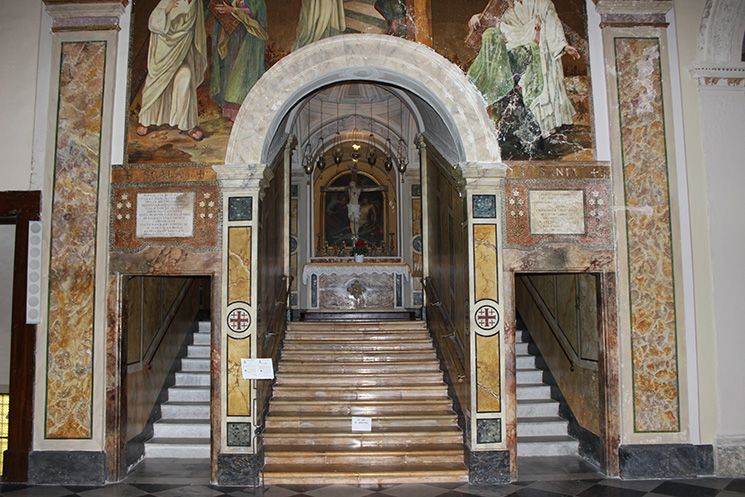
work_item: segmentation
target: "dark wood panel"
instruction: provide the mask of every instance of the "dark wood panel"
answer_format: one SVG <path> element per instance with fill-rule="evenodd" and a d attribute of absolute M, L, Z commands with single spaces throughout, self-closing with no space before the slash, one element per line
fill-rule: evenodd
<path fill-rule="evenodd" d="M 40 205 L 41 195 L 39 191 L 18 191 L 14 192 L 0 192 L 0 223 L 15 225 L 15 244 L 11 333 L 9 435 L 7 451 L 4 458 L 3 477 L 6 481 L 26 482 L 28 470 L 28 455 L 32 447 L 33 419 L 33 390 L 35 371 L 35 349 L 36 327 L 25 323 L 25 301 L 27 285 L 26 275 L 28 244 L 28 221 L 40 219 Z"/>

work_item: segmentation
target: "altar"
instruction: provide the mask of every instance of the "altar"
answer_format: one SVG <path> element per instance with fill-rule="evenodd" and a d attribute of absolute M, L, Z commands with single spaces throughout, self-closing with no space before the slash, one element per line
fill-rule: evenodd
<path fill-rule="evenodd" d="M 358 263 L 350 261 L 330 261 L 312 262 L 305 264 L 302 274 L 302 282 L 309 287 L 309 305 L 310 309 L 329 310 L 385 310 L 403 307 L 404 280 L 410 279 L 410 266 L 404 262 L 384 261 L 375 261 Z"/>

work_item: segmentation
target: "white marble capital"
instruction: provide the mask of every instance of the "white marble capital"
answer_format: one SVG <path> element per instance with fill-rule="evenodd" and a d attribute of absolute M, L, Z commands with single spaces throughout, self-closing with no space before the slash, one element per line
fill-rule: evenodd
<path fill-rule="evenodd" d="M 90 31 L 113 30 L 118 31 L 120 27 L 120 19 L 126 10 L 127 0 L 91 2 L 79 1 L 45 0 L 46 12 L 52 17 L 52 31 Z"/>
<path fill-rule="evenodd" d="M 251 190 L 260 191 L 267 187 L 273 176 L 273 172 L 263 163 L 261 164 L 245 164 L 217 165 L 211 166 L 217 175 L 217 181 L 223 191 L 242 191 Z"/>

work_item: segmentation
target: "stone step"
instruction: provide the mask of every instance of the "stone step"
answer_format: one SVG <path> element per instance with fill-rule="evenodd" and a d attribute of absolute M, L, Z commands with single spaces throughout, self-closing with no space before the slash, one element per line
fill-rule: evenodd
<path fill-rule="evenodd" d="M 294 330 L 286 332 L 286 341 L 328 340 L 335 341 L 367 341 L 402 340 L 412 339 L 415 340 L 422 340 L 430 338 L 429 330 L 409 330 L 377 331 L 360 331 L 356 330 L 352 331 L 333 330 L 327 331 L 325 330 L 305 331 Z"/>
<path fill-rule="evenodd" d="M 286 351 L 292 351 L 296 350 L 326 352 L 378 352 L 401 351 L 428 351 L 432 350 L 432 344 L 431 339 L 408 340 L 400 340 L 352 342 L 340 341 L 287 341 L 282 348 Z"/>
<path fill-rule="evenodd" d="M 155 438 L 193 438 L 210 439 L 211 429 L 209 420 L 197 419 L 199 420 L 187 419 L 161 419 L 153 424 Z"/>
<path fill-rule="evenodd" d="M 528 342 L 524 342 L 520 343 L 516 342 L 515 347 L 515 352 L 517 356 L 530 354 L 529 353 L 528 348 L 529 347 L 529 343 Z"/>
<path fill-rule="evenodd" d="M 181 402 L 185 401 L 190 402 L 210 402 L 210 390 L 209 386 L 203 387 L 189 387 L 176 386 L 168 388 L 168 401 Z"/>
<path fill-rule="evenodd" d="M 423 428 L 414 429 L 402 428 L 387 428 L 372 432 L 354 432 L 348 431 L 311 429 L 290 431 L 282 429 L 267 429 L 264 433 L 264 444 L 266 453 L 271 454 L 272 448 L 276 445 L 308 446 L 323 445 L 352 449 L 367 447 L 372 447 L 392 449 L 414 448 L 422 444 L 451 444 L 462 443 L 463 439 L 462 433 L 456 427 L 434 427 L 429 429 Z"/>
<path fill-rule="evenodd" d="M 468 471 L 462 463 L 456 464 L 442 464 L 398 466 L 379 466 L 367 467 L 354 464 L 348 465 L 298 465 L 294 466 L 274 465 L 267 465 L 264 469 L 264 483 L 268 485 L 295 484 L 336 484 L 369 485 L 419 483 L 425 481 L 429 483 L 452 483 L 468 481 Z"/>
<path fill-rule="evenodd" d="M 384 450 L 377 448 L 366 448 L 351 450 L 340 449 L 330 446 L 297 447 L 293 446 L 273 446 L 265 458 L 266 465 L 280 464 L 286 466 L 298 464 L 309 465 L 320 465 L 353 464 L 368 466 L 393 465 L 403 466 L 414 464 L 464 463 L 464 451 L 461 444 L 433 444 L 431 445 L 422 445 L 404 451 L 400 450 Z"/>
<path fill-rule="evenodd" d="M 294 321 L 287 324 L 287 331 L 323 330 L 327 331 L 331 330 L 350 331 L 379 331 L 383 330 L 387 331 L 400 330 L 427 330 L 425 321 L 388 321 L 342 322 L 302 322 Z"/>
<path fill-rule="evenodd" d="M 210 373 L 206 372 L 175 372 L 175 386 L 210 386 Z"/>
<path fill-rule="evenodd" d="M 276 385 L 273 390 L 273 399 L 294 400 L 333 400 L 337 401 L 348 400 L 401 400 L 424 399 L 447 399 L 447 387 L 443 384 L 429 384 L 427 385 L 408 385 L 404 388 L 392 388 L 388 386 L 360 387 L 353 389 L 346 387 L 325 387 L 321 389 L 309 389 L 304 386 Z"/>
<path fill-rule="evenodd" d="M 207 334 L 211 333 L 211 322 L 209 321 L 199 321 L 198 324 L 197 332 L 200 333 L 205 333 Z"/>
<path fill-rule="evenodd" d="M 368 362 L 346 363 L 309 363 L 301 361 L 281 361 L 279 365 L 279 370 L 278 374 L 289 373 L 300 373 L 325 374 L 329 373 L 342 374 L 369 374 L 399 372 L 440 372 L 440 367 L 439 363 L 433 360 L 419 361 L 388 363 L 372 363 Z"/>
<path fill-rule="evenodd" d="M 517 369 L 516 372 L 516 380 L 517 384 L 528 384 L 543 383 L 543 371 L 536 369 Z"/>
<path fill-rule="evenodd" d="M 547 436 L 563 436 L 567 435 L 568 423 L 566 419 L 557 416 L 553 417 L 541 417 L 517 418 L 517 433 L 518 437 Z"/>
<path fill-rule="evenodd" d="M 189 357 L 181 359 L 181 372 L 210 372 L 210 358 L 187 358 Z"/>
<path fill-rule="evenodd" d="M 526 399 L 550 399 L 551 388 L 547 385 L 541 383 L 539 384 L 523 384 L 517 385 L 517 399 L 518 401 Z"/>
<path fill-rule="evenodd" d="M 145 443 L 145 458 L 210 458 L 210 439 L 194 438 L 154 438 Z"/>
<path fill-rule="evenodd" d="M 291 415 L 295 414 L 316 415 L 322 414 L 333 415 L 362 416 L 397 415 L 411 413 L 422 413 L 441 412 L 446 409 L 452 412 L 452 402 L 449 398 L 431 399 L 400 400 L 348 401 L 331 401 L 283 400 L 275 397 L 270 404 L 269 415 Z"/>
<path fill-rule="evenodd" d="M 285 373 L 277 376 L 276 385 L 303 385 L 309 388 L 315 388 L 319 386 L 340 386 L 353 387 L 376 386 L 403 387 L 413 383 L 422 385 L 431 384 L 440 385 L 443 380 L 443 375 L 440 371 L 429 373 L 425 372 L 417 373 L 377 373 L 353 375 L 349 374 L 331 374 L 321 375 L 310 373 Z"/>
<path fill-rule="evenodd" d="M 536 369 L 535 357 L 531 355 L 527 355 L 523 356 L 519 354 L 516 358 L 516 369 Z"/>
<path fill-rule="evenodd" d="M 300 361 L 310 363 L 337 363 L 360 362 L 370 363 L 381 362 L 407 362 L 425 360 L 438 360 L 434 349 L 429 350 L 415 351 L 388 351 L 384 352 L 368 351 L 364 352 L 350 351 L 330 351 L 326 352 L 320 351 L 288 350 L 283 350 L 281 358 L 282 361 Z"/>
<path fill-rule="evenodd" d="M 335 430 L 340 431 L 351 430 L 352 417 L 348 416 L 313 416 L 307 415 L 299 416 L 270 414 L 266 419 L 265 423 L 266 429 L 275 429 L 288 432 L 293 430 L 302 433 L 312 430 Z M 457 418 L 453 412 L 442 411 L 429 413 L 425 416 L 419 415 L 399 415 L 375 416 L 371 417 L 372 431 L 376 432 L 382 430 L 398 428 L 403 429 L 428 429 L 440 427 L 457 428 Z"/>
<path fill-rule="evenodd" d="M 523 399 L 518 402 L 517 407 L 517 418 L 546 417 L 558 416 L 559 410 L 559 402 L 551 399 Z"/>
<path fill-rule="evenodd" d="M 193 333 L 193 345 L 201 345 L 210 346 L 211 335 L 208 333 Z"/>
<path fill-rule="evenodd" d="M 161 413 L 162 419 L 197 419 L 210 420 L 210 408 L 209 403 L 195 402 L 177 402 L 167 401 L 161 405 Z"/>
<path fill-rule="evenodd" d="M 517 437 L 517 451 L 518 457 L 552 456 L 569 455 L 576 455 L 578 451 L 578 441 L 573 439 L 567 435 L 562 436 L 549 436 Z"/>
<path fill-rule="evenodd" d="M 188 345 L 187 348 L 188 349 L 187 356 L 189 358 L 209 358 L 211 349 L 209 346 L 201 345 Z"/>

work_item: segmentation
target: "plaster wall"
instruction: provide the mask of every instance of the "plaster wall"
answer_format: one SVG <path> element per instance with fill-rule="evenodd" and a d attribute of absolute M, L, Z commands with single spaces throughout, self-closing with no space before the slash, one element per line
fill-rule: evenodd
<path fill-rule="evenodd" d="M 0 105 L 6 118 L 0 121 L 0 150 L 3 150 L 2 175 L 0 175 L 0 191 L 21 190 L 30 190 L 32 163 L 32 150 L 34 127 L 34 120 L 40 25 L 42 3 L 40 0 L 24 1 L 5 0 L 0 3 L 0 58 L 3 62 L 3 69 L 0 73 Z"/>
<path fill-rule="evenodd" d="M 717 433 L 719 437 L 745 436 L 745 418 L 741 415 L 745 408 L 745 391 L 742 387 L 742 380 L 745 376 L 745 364 L 742 360 L 742 351 L 745 347 L 745 329 L 739 310 L 742 305 L 742 282 L 745 277 L 745 263 L 742 258 L 742 248 L 745 243 L 745 225 L 741 219 L 742 199 L 742 187 L 745 183 L 745 171 L 742 166 L 742 158 L 745 154 L 745 142 L 736 138 L 742 133 L 742 120 L 745 115 L 745 89 L 713 88 L 701 88 L 701 114 L 703 126 L 704 156 L 707 180 L 709 208 L 709 232 L 711 248 L 711 266 L 713 278 L 713 308 L 716 333 L 716 373 L 718 400 L 718 426 Z"/>
<path fill-rule="evenodd" d="M 707 367 L 716 361 L 714 330 L 713 296 L 710 251 L 708 232 L 709 228 L 706 171 L 704 161 L 701 130 L 701 114 L 697 82 L 688 74 L 688 69 L 695 59 L 697 51 L 697 37 L 693 35 L 698 32 L 705 4 L 698 0 L 675 0 L 673 9 L 675 22 L 675 44 L 679 74 L 683 144 L 679 159 L 685 161 L 687 179 L 688 213 L 690 223 L 691 259 L 693 286 L 695 337 L 689 343 L 695 345 L 697 351 L 698 383 L 701 387 L 698 393 L 699 443 L 712 444 L 716 428 L 717 406 L 717 390 L 705 385 L 716 385 L 716 368 Z M 691 436 L 696 437 L 695 427 L 691 426 Z"/>
<path fill-rule="evenodd" d="M 15 235 L 15 225 L 0 225 L 0 280 L 7 284 L 0 285 L 0 393 L 8 393 L 10 368 L 11 324 L 12 293 L 13 270 Z"/>

